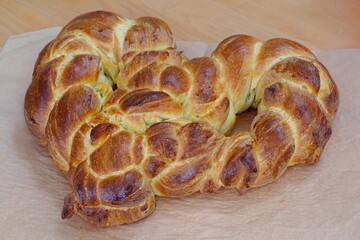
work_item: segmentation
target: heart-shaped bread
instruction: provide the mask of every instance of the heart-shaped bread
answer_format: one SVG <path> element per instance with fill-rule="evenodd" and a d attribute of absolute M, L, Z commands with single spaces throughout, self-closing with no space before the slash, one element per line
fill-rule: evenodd
<path fill-rule="evenodd" d="M 288 166 L 303 163 L 315 163 L 319 158 L 331 134 L 331 124 L 338 107 L 339 94 L 336 85 L 325 68 L 308 49 L 295 42 L 284 39 L 273 39 L 263 42 L 251 36 L 237 35 L 224 39 L 210 57 L 197 58 L 189 60 L 176 50 L 174 39 L 168 26 L 161 20 L 150 17 L 129 20 L 109 12 L 92 12 L 77 17 L 64 27 L 57 37 L 42 50 L 35 65 L 32 82 L 25 96 L 25 114 L 28 127 L 41 145 L 47 146 L 55 164 L 69 179 L 73 190 L 65 199 L 62 217 L 69 218 L 75 213 L 86 220 L 100 226 L 109 226 L 137 221 L 149 215 L 155 209 L 155 196 L 179 197 L 199 192 L 214 192 L 221 188 L 235 188 L 241 192 L 272 182 L 282 174 Z M 235 122 L 236 115 L 250 107 L 257 108 L 258 114 L 253 121 L 250 132 L 240 132 L 230 137 L 226 136 L 231 130 Z"/>

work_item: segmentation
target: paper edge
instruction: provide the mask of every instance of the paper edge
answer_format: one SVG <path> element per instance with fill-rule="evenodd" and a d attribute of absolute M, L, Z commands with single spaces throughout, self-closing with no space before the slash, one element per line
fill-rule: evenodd
<path fill-rule="evenodd" d="M 0 48 L 0 54 L 13 50 L 17 49 L 25 45 L 23 44 L 18 45 L 20 46 L 15 46 L 21 42 L 16 40 L 24 37 L 29 39 L 29 40 L 33 39 L 37 41 L 42 40 L 40 39 L 51 37 L 52 33 L 55 36 L 61 31 L 63 27 L 59 26 L 55 26 L 53 27 L 45 28 L 37 30 L 10 36 L 5 42 L 2 48 Z M 195 45 L 199 46 L 202 45 L 204 49 L 203 51 L 205 55 L 201 56 L 195 54 L 194 57 L 199 57 L 210 56 L 211 52 L 221 43 L 211 43 L 196 41 L 178 41 L 177 42 L 175 38 L 177 49 L 181 51 L 185 47 L 191 45 Z M 360 48 L 336 48 L 332 49 L 309 49 L 316 55 L 322 52 L 327 51 L 327 52 L 332 51 L 337 51 L 341 50 L 350 51 L 359 50 Z M 49 31 L 46 36 L 40 36 Z M 192 56 L 191 54 L 184 52 L 184 54 Z M 11 44 L 10 41 L 14 41 Z"/>

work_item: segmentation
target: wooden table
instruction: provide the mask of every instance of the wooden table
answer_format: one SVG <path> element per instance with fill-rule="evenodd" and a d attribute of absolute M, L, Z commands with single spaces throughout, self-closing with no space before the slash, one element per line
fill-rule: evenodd
<path fill-rule="evenodd" d="M 319 0 L 315 1 L 305 0 L 301 1 L 295 0 L 275 0 L 271 1 L 261 0 L 205 1 L 181 0 L 177 1 L 159 0 L 126 1 L 106 0 L 84 0 L 78 1 L 70 0 L 66 1 L 52 0 L 43 1 L 39 0 L 18 1 L 10 0 L 0 0 L 0 48 L 4 45 L 8 37 L 26 32 L 54 26 L 62 26 L 79 14 L 90 11 L 102 9 L 112 11 L 129 18 L 135 18 L 147 15 L 156 16 L 166 21 L 170 26 L 177 40 L 194 41 L 201 41 L 209 43 L 217 43 L 228 36 L 239 33 L 254 35 L 264 40 L 269 38 L 280 37 L 289 38 L 300 42 L 313 49 L 356 48 L 360 48 L 360 0 Z"/>

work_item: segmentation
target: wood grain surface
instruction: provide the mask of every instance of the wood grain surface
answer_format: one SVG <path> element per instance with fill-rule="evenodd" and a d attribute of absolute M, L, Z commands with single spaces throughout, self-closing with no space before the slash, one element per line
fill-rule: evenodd
<path fill-rule="evenodd" d="M 129 18 L 136 18 L 142 16 L 156 16 L 166 21 L 170 26 L 177 40 L 192 41 L 200 41 L 210 43 L 218 43 L 225 38 L 231 35 L 240 33 L 254 35 L 263 40 L 276 37 L 283 37 L 298 41 L 313 49 L 360 48 L 360 0 L 305 0 L 301 1 L 295 0 L 230 0 L 224 1 L 196 0 L 181 0 L 177 1 L 157 0 L 126 1 L 106 0 L 82 0 L 78 1 L 72 0 L 65 1 L 53 0 L 44 1 L 38 0 L 20 1 L 8 0 L 0 0 L 0 49 L 10 36 L 53 26 L 62 26 L 79 14 L 90 11 L 99 10 L 105 10 L 112 11 Z"/>

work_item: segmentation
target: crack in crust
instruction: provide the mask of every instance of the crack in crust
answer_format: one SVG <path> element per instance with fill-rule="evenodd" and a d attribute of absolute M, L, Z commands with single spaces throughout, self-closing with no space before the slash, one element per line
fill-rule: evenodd
<path fill-rule="evenodd" d="M 276 179 L 291 165 L 317 162 L 331 134 L 331 124 L 338 108 L 339 94 L 336 85 L 325 68 L 308 49 L 295 42 L 284 39 L 273 39 L 263 42 L 251 36 L 237 35 L 225 39 L 210 56 L 188 60 L 177 50 L 170 28 L 161 20 L 150 17 L 128 20 L 113 13 L 99 11 L 81 15 L 65 26 L 58 36 L 41 51 L 35 64 L 33 78 L 25 97 L 25 116 L 28 127 L 40 144 L 48 148 L 55 164 L 69 179 L 73 191 L 65 198 L 62 218 L 69 218 L 75 213 L 86 220 L 102 227 L 134 222 L 147 216 L 155 209 L 155 196 L 179 197 L 199 192 L 214 192 L 221 188 L 234 188 L 241 192 L 270 183 Z M 243 132 L 227 137 L 235 122 L 235 115 L 251 107 L 258 108 L 259 113 L 253 121 L 250 132 Z"/>

